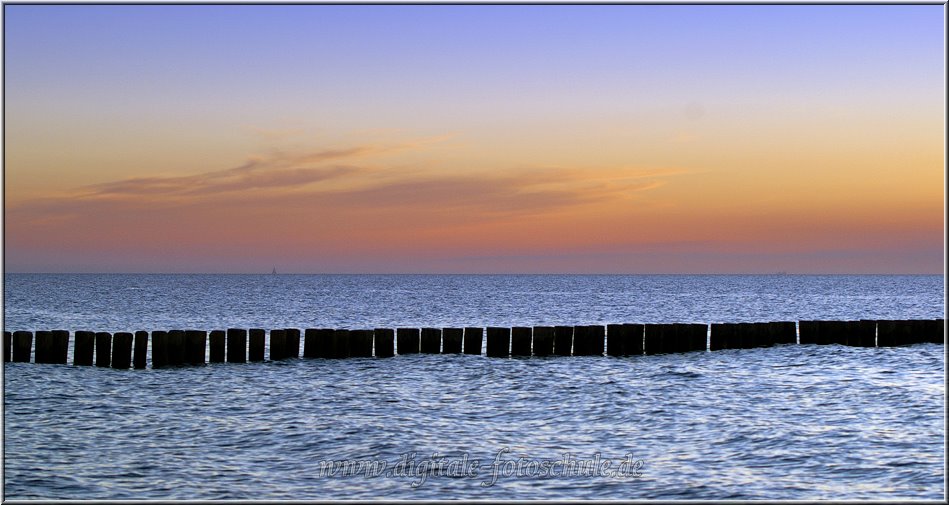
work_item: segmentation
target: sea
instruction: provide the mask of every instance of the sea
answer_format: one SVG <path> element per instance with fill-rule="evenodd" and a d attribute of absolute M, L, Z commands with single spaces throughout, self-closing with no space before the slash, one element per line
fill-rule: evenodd
<path fill-rule="evenodd" d="M 794 344 L 754 349 L 643 356 L 494 358 L 472 355 L 409 355 L 390 358 L 313 359 L 136 370 L 23 363 L 3 363 L 3 499 L 186 500 L 589 500 L 941 500 L 945 498 L 945 346 L 937 343 L 880 349 Z M 327 275 L 7 274 L 3 278 L 3 325 L 5 331 L 58 329 L 114 332 L 169 329 L 446 327 L 945 318 L 945 283 L 942 275 Z"/>

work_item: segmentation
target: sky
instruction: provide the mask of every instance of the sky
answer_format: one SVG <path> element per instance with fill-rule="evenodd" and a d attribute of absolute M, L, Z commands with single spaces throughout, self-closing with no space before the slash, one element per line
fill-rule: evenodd
<path fill-rule="evenodd" d="M 8 272 L 130 272 L 293 273 L 944 273 L 945 91 L 944 5 L 402 5 L 4 5 L 4 269 Z"/>

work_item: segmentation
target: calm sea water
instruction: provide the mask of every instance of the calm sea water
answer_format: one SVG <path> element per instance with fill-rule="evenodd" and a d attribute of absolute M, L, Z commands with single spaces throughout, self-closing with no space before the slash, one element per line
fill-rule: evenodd
<path fill-rule="evenodd" d="M 123 371 L 58 365 L 14 364 L 4 365 L 4 498 L 119 499 L 481 499 L 895 499 L 944 497 L 945 347 L 927 344 L 902 348 L 855 348 L 813 345 L 622 358 L 592 357 L 491 359 L 481 356 L 399 356 L 389 359 L 310 360 L 172 369 Z M 4 330 L 51 329 L 125 331 L 179 328 L 274 327 L 498 326 L 635 322 L 728 322 L 772 320 L 944 317 L 944 280 L 938 276 L 437 276 L 48 275 L 7 274 L 4 289 Z"/>

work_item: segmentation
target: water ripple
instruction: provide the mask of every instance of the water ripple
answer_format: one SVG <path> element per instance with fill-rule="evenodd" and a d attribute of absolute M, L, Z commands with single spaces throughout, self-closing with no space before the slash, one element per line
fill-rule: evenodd
<path fill-rule="evenodd" d="M 423 499 L 883 499 L 941 499 L 944 494 L 944 346 L 927 344 L 901 348 L 857 348 L 807 345 L 662 356 L 491 359 L 481 356 L 399 356 L 389 359 L 305 360 L 136 371 L 9 363 L 4 366 L 4 495 L 16 499 Z M 942 276 L 364 276 L 44 275 L 5 275 L 4 318 L 5 330 L 66 328 L 114 331 L 173 328 L 298 327 L 496 326 L 660 322 L 944 317 L 944 289 Z M 627 457 L 643 463 L 640 475 L 503 475 L 506 465 L 552 463 L 568 458 L 589 463 L 597 456 L 617 467 Z M 327 463 L 351 461 L 386 463 L 393 476 L 328 475 Z M 426 474 L 439 461 L 462 462 L 479 463 L 475 476 Z M 492 470 L 497 459 L 499 476 L 491 486 Z"/>
<path fill-rule="evenodd" d="M 5 374 L 5 432 L 6 496 L 11 498 L 186 499 L 494 498 L 717 499 L 875 499 L 940 498 L 943 493 L 943 346 L 921 345 L 899 350 L 804 346 L 697 354 L 677 362 L 678 356 L 652 356 L 627 359 L 567 358 L 528 361 L 467 356 L 406 356 L 385 360 L 291 360 L 278 364 L 228 365 L 128 373 L 93 368 L 7 364 Z M 504 447 L 507 460 L 590 459 L 597 454 L 617 465 L 627 453 L 645 462 L 642 477 L 500 477 L 492 487 L 480 486 L 491 474 L 491 464 Z M 320 462 L 356 459 L 386 461 L 390 468 L 411 452 L 418 464 L 433 457 L 479 459 L 482 465 L 478 478 L 431 476 L 414 488 L 413 477 L 321 476 Z"/>

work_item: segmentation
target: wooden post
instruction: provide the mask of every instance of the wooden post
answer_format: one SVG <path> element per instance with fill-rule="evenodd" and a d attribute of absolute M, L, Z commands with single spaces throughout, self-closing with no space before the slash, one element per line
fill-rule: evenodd
<path fill-rule="evenodd" d="M 796 328 L 794 322 L 789 322 L 783 321 L 781 322 L 772 322 L 768 323 L 768 331 L 771 340 L 774 345 L 793 344 L 797 344 Z"/>
<path fill-rule="evenodd" d="M 754 347 L 771 347 L 772 343 L 769 323 L 765 322 L 755 322 L 751 324 L 753 327 L 752 332 L 754 336 Z"/>
<path fill-rule="evenodd" d="M 331 328 L 318 329 L 318 335 L 322 336 L 318 340 L 318 342 L 322 342 L 322 345 L 317 347 L 318 357 L 329 359 L 334 357 L 334 347 L 336 340 L 336 330 Z"/>
<path fill-rule="evenodd" d="M 52 346 L 50 358 L 52 363 L 59 364 L 66 364 L 68 357 L 69 331 L 65 330 L 52 330 Z"/>
<path fill-rule="evenodd" d="M 29 331 L 17 331 L 13 333 L 13 352 L 12 361 L 29 363 L 31 360 L 31 355 L 33 343 L 33 334 Z"/>
<path fill-rule="evenodd" d="M 510 328 L 494 327 L 487 327 L 487 338 L 486 355 L 489 357 L 505 357 L 510 356 Z"/>
<path fill-rule="evenodd" d="M 928 330 L 928 343 L 945 344 L 946 336 L 944 326 L 944 319 L 934 319 L 929 321 Z"/>
<path fill-rule="evenodd" d="M 622 324 L 608 324 L 606 334 L 607 341 L 606 350 L 607 355 L 615 357 L 626 355 L 625 345 L 626 343 L 625 336 Z"/>
<path fill-rule="evenodd" d="M 303 330 L 303 358 L 316 358 L 316 344 L 317 336 L 316 329 L 308 328 Z"/>
<path fill-rule="evenodd" d="M 742 332 L 740 338 L 743 348 L 748 349 L 760 347 L 764 347 L 766 343 L 762 341 L 763 337 L 760 333 L 760 322 L 749 322 L 747 323 L 740 323 L 739 330 Z"/>
<path fill-rule="evenodd" d="M 95 365 L 98 367 L 110 367 L 111 363 L 111 353 L 112 335 L 107 332 L 95 332 Z"/>
<path fill-rule="evenodd" d="M 742 337 L 740 333 L 740 323 L 727 323 L 726 328 L 727 333 L 728 337 L 729 349 L 743 349 L 743 344 Z"/>
<path fill-rule="evenodd" d="M 483 344 L 483 328 L 477 327 L 465 327 L 464 330 L 464 343 L 463 341 L 464 354 L 477 355 L 481 355 Z"/>
<path fill-rule="evenodd" d="M 758 343 L 757 347 L 772 347 L 775 343 L 774 335 L 772 334 L 770 322 L 759 322 L 755 323 L 757 336 L 758 336 Z"/>
<path fill-rule="evenodd" d="M 827 321 L 821 320 L 817 322 L 819 331 L 818 332 L 818 345 L 829 345 L 834 343 L 838 337 L 835 333 L 835 326 L 832 321 Z"/>
<path fill-rule="evenodd" d="M 336 329 L 334 332 L 332 342 L 332 351 L 331 358 L 348 358 L 350 355 L 350 331 L 347 329 Z M 416 338 L 416 344 L 419 342 Z"/>
<path fill-rule="evenodd" d="M 183 330 L 168 330 L 166 340 L 166 345 L 168 360 L 168 365 L 173 366 L 180 366 L 187 363 L 187 358 L 185 340 L 185 334 Z"/>
<path fill-rule="evenodd" d="M 878 347 L 887 347 L 901 345 L 899 334 L 898 321 L 892 320 L 877 320 L 877 343 Z"/>
<path fill-rule="evenodd" d="M 197 354 L 197 350 L 193 348 L 196 347 L 196 343 L 192 344 L 190 337 L 190 332 L 194 330 L 174 330 L 175 334 L 180 336 L 182 344 L 181 345 L 182 351 L 180 365 L 188 365 L 192 364 L 192 354 Z"/>
<path fill-rule="evenodd" d="M 35 347 L 33 359 L 34 363 L 51 363 L 50 356 L 52 349 L 52 332 L 45 330 L 39 330 L 35 332 Z"/>
<path fill-rule="evenodd" d="M 863 347 L 875 347 L 876 329 L 876 322 L 873 320 L 861 320 L 856 322 L 856 329 L 855 331 L 848 340 L 848 345 Z"/>
<path fill-rule="evenodd" d="M 708 348 L 707 346 L 708 328 L 708 324 L 690 324 L 691 334 L 689 346 L 689 351 L 695 351 L 706 352 Z"/>
<path fill-rule="evenodd" d="M 875 337 L 875 322 L 865 320 L 849 321 L 848 345 L 853 346 L 862 347 L 873 346 L 872 341 L 868 346 L 866 340 L 871 330 Z M 873 324 L 872 331 L 870 328 L 869 322 Z"/>
<path fill-rule="evenodd" d="M 644 324 L 644 350 L 646 355 L 652 355 L 659 354 L 663 352 L 661 341 L 662 337 L 662 324 Z"/>
<path fill-rule="evenodd" d="M 52 344 L 50 347 L 49 356 L 49 362 L 59 365 L 65 365 L 69 354 L 69 332 L 65 330 L 52 330 Z"/>
<path fill-rule="evenodd" d="M 740 332 L 740 323 L 726 323 L 728 324 L 727 328 L 728 334 L 729 349 L 743 349 L 743 343 L 742 336 Z"/>
<path fill-rule="evenodd" d="M 145 369 L 146 367 L 147 360 L 148 338 L 149 336 L 147 331 L 136 331 L 134 337 L 134 348 L 133 365 L 135 369 Z"/>
<path fill-rule="evenodd" d="M 707 349 L 706 343 L 707 331 L 707 326 L 693 323 L 685 325 L 686 340 L 685 344 L 687 352 L 704 351 Z"/>
<path fill-rule="evenodd" d="M 886 347 L 898 345 L 896 338 L 896 322 L 892 320 L 877 320 L 877 347 Z"/>
<path fill-rule="evenodd" d="M 259 328 L 250 328 L 248 332 L 249 347 L 248 360 L 250 362 L 257 362 L 264 361 L 265 357 L 266 339 L 266 330 Z M 272 349 L 270 354 L 273 354 Z"/>
<path fill-rule="evenodd" d="M 332 329 L 323 328 L 321 329 L 307 329 L 305 332 L 304 353 L 304 357 L 311 358 L 331 358 L 333 353 L 333 339 L 335 331 Z"/>
<path fill-rule="evenodd" d="M 293 358 L 300 358 L 300 341 L 301 333 L 299 329 L 293 328 L 285 329 L 287 342 L 286 353 L 286 357 Z"/>
<path fill-rule="evenodd" d="M 746 349 L 754 347 L 754 337 L 751 323 L 744 322 L 740 323 L 735 323 L 735 332 L 732 337 L 731 341 L 735 349 Z"/>
<path fill-rule="evenodd" d="M 686 323 L 678 323 L 674 325 L 675 327 L 675 335 L 677 351 L 683 353 L 693 351 L 692 347 L 694 344 L 693 339 L 695 330 L 692 324 Z"/>
<path fill-rule="evenodd" d="M 690 324 L 680 323 L 675 323 L 668 326 L 671 327 L 672 335 L 672 349 L 670 352 L 684 353 L 690 351 L 691 341 L 691 335 L 692 329 Z"/>
<path fill-rule="evenodd" d="M 671 352 L 676 352 L 683 353 L 691 351 L 692 340 L 692 328 L 690 324 L 680 323 L 676 323 L 671 325 L 673 328 L 673 342 L 674 350 Z"/>
<path fill-rule="evenodd" d="M 666 345 L 666 352 L 673 353 L 687 352 L 690 341 L 690 328 L 687 324 L 677 323 L 664 324 L 663 333 L 663 338 Z"/>
<path fill-rule="evenodd" d="M 573 356 L 587 356 L 594 355 L 595 351 L 594 336 L 593 326 L 589 325 L 578 325 L 573 327 L 573 347 L 572 352 Z"/>
<path fill-rule="evenodd" d="M 155 369 L 169 366 L 168 347 L 168 336 L 166 331 L 155 330 L 151 332 L 152 348 L 152 368 Z"/>
<path fill-rule="evenodd" d="M 823 330 L 828 328 L 831 335 L 831 343 L 842 345 L 847 345 L 851 328 L 850 321 L 825 321 L 821 331 L 823 335 Z"/>
<path fill-rule="evenodd" d="M 756 322 L 750 322 L 746 323 L 740 323 L 739 330 L 741 331 L 740 340 L 742 344 L 742 348 L 748 349 L 760 347 L 764 347 L 767 342 L 762 342 L 764 336 L 760 334 L 760 323 Z"/>
<path fill-rule="evenodd" d="M 660 351 L 663 353 L 672 353 L 677 352 L 677 328 L 675 324 L 671 323 L 665 323 L 660 325 Z"/>
<path fill-rule="evenodd" d="M 439 354 L 441 350 L 441 330 L 437 328 L 421 328 L 420 347 L 420 352 L 426 354 Z"/>
<path fill-rule="evenodd" d="M 226 332 L 223 330 L 211 330 L 209 338 L 209 363 L 221 363 L 225 362 L 226 352 Z M 154 339 L 154 332 L 153 334 L 153 341 Z M 155 351 L 153 350 L 153 356 Z"/>
<path fill-rule="evenodd" d="M 587 327 L 591 338 L 590 345 L 590 354 L 597 356 L 603 356 L 605 352 L 605 326 L 601 325 L 592 325 Z"/>
<path fill-rule="evenodd" d="M 245 363 L 247 360 L 247 333 L 245 329 L 233 328 L 229 328 L 227 331 L 226 354 L 226 361 L 230 363 Z"/>
<path fill-rule="evenodd" d="M 634 324 L 625 323 L 621 324 L 607 325 L 607 348 L 606 350 L 609 355 L 618 357 L 638 354 L 642 354 L 643 350 L 643 325 L 639 324 Z M 636 332 L 638 326 L 638 335 Z"/>
<path fill-rule="evenodd" d="M 787 343 L 783 341 L 784 335 L 781 334 L 782 328 L 782 322 L 770 321 L 772 322 L 763 323 L 765 326 L 762 331 L 767 334 L 768 342 L 769 340 L 771 346 L 779 345 Z"/>
<path fill-rule="evenodd" d="M 676 323 L 666 325 L 663 337 L 669 341 L 668 344 L 667 352 L 677 353 L 688 352 L 691 344 L 691 329 L 688 324 Z"/>
<path fill-rule="evenodd" d="M 905 345 L 913 345 L 919 342 L 918 336 L 920 327 L 917 320 L 903 320 L 902 322 L 904 326 L 902 332 Z"/>
<path fill-rule="evenodd" d="M 861 340 L 859 327 L 860 327 L 859 321 L 843 321 L 842 325 L 844 336 L 844 340 L 841 345 L 854 346 L 860 346 Z"/>
<path fill-rule="evenodd" d="M 533 347 L 533 352 L 534 356 L 549 356 L 553 354 L 554 338 L 554 327 L 548 326 L 535 326 L 532 331 Z"/>
<path fill-rule="evenodd" d="M 782 335 L 782 339 L 783 343 L 796 345 L 798 343 L 797 328 L 797 323 L 794 321 L 784 321 L 777 324 L 781 325 L 780 335 Z"/>
<path fill-rule="evenodd" d="M 208 336 L 206 331 L 202 330 L 186 330 L 185 335 L 187 350 L 187 362 L 193 365 L 203 365 L 206 363 L 207 349 L 207 340 Z"/>
<path fill-rule="evenodd" d="M 531 342 L 532 340 L 532 327 L 513 327 L 511 330 L 511 356 L 531 356 L 532 348 Z"/>
<path fill-rule="evenodd" d="M 677 323 L 674 323 L 666 325 L 666 331 L 672 333 L 672 341 L 668 343 L 670 344 L 669 352 L 688 352 L 690 340 L 689 340 L 691 329 L 688 324 Z M 667 332 L 664 336 L 670 335 Z"/>
<path fill-rule="evenodd" d="M 912 321 L 908 320 L 898 320 L 897 323 L 898 339 L 899 345 L 911 345 L 915 343 L 914 330 Z"/>
<path fill-rule="evenodd" d="M 836 321 L 835 325 L 837 328 L 838 336 L 835 343 L 837 343 L 841 345 L 852 346 L 856 345 L 858 338 L 859 331 L 858 333 L 859 321 Z"/>
<path fill-rule="evenodd" d="M 443 348 L 442 352 L 446 354 L 458 354 L 462 352 L 463 334 L 463 328 L 442 328 L 442 342 Z"/>
<path fill-rule="evenodd" d="M 725 330 L 725 323 L 712 323 L 711 327 L 709 347 L 710 351 L 714 351 L 723 350 L 728 348 L 727 333 Z"/>
<path fill-rule="evenodd" d="M 675 331 L 676 352 L 680 352 L 683 353 L 691 351 L 692 341 L 692 335 L 693 329 L 691 324 L 683 323 L 674 323 Z"/>
<path fill-rule="evenodd" d="M 929 338 L 927 333 L 929 320 L 913 320 L 911 324 L 912 332 L 911 343 L 916 344 L 925 343 L 929 341 Z"/>
<path fill-rule="evenodd" d="M 774 339 L 771 335 L 771 323 L 759 322 L 755 324 L 755 331 L 758 341 L 756 347 L 770 347 L 774 346 Z"/>
<path fill-rule="evenodd" d="M 561 356 L 568 356 L 572 355 L 573 337 L 574 328 L 571 326 L 554 326 L 554 355 Z"/>
<path fill-rule="evenodd" d="M 93 359 L 95 338 L 95 334 L 90 331 L 76 331 L 74 335 L 74 360 L 73 364 L 79 366 L 89 366 L 93 365 Z"/>
<path fill-rule="evenodd" d="M 270 332 L 270 361 L 276 361 L 286 359 L 286 346 L 287 348 L 286 333 L 284 329 L 272 329 Z"/>
<path fill-rule="evenodd" d="M 112 352 L 112 368 L 126 370 L 131 367 L 132 355 L 133 335 L 129 332 L 117 332 L 114 336 L 114 340 Z"/>
<path fill-rule="evenodd" d="M 12 362 L 12 333 L 8 331 L 4 331 L 4 362 Z"/>
<path fill-rule="evenodd" d="M 625 341 L 624 348 L 626 352 L 626 355 L 640 355 L 644 354 L 644 337 L 645 325 L 643 324 L 624 323 L 622 326 L 622 333 L 624 336 Z"/>
<path fill-rule="evenodd" d="M 318 358 L 318 353 L 317 349 L 319 340 L 318 329 L 309 328 L 304 330 L 304 341 L 303 358 Z"/>
<path fill-rule="evenodd" d="M 573 356 L 584 356 L 592 354 L 591 351 L 591 337 L 588 326 L 573 326 L 572 353 Z"/>
<path fill-rule="evenodd" d="M 927 343 L 931 341 L 930 333 L 932 326 L 933 320 L 918 320 L 915 322 L 918 333 L 915 340 L 916 343 Z"/>
<path fill-rule="evenodd" d="M 373 337 L 373 330 L 361 329 L 356 330 L 350 330 L 350 337 L 351 341 L 350 348 L 350 357 L 372 357 Z"/>
<path fill-rule="evenodd" d="M 66 330 L 53 330 L 53 344 L 49 354 L 50 362 L 59 365 L 65 365 L 67 362 L 69 354 L 69 332 Z"/>
<path fill-rule="evenodd" d="M 395 355 L 394 348 L 394 340 L 395 330 L 388 328 L 377 328 L 373 330 L 374 352 L 375 357 L 392 357 Z"/>
<path fill-rule="evenodd" d="M 838 321 L 829 321 L 822 320 L 817 321 L 818 327 L 818 344 L 823 345 L 836 344 L 834 343 L 846 344 L 846 336 L 844 332 L 844 326 Z"/>
<path fill-rule="evenodd" d="M 183 362 L 183 352 L 184 334 L 179 330 L 168 330 L 165 332 L 164 343 L 164 350 L 166 358 L 165 366 L 180 366 Z"/>
<path fill-rule="evenodd" d="M 420 350 L 420 332 L 418 328 L 398 328 L 396 332 L 397 346 L 397 351 L 399 355 L 418 354 Z"/>
<path fill-rule="evenodd" d="M 799 344 L 818 344 L 821 339 L 819 333 L 820 327 L 817 321 L 807 320 L 809 321 L 800 321 L 798 325 L 799 329 Z"/>

